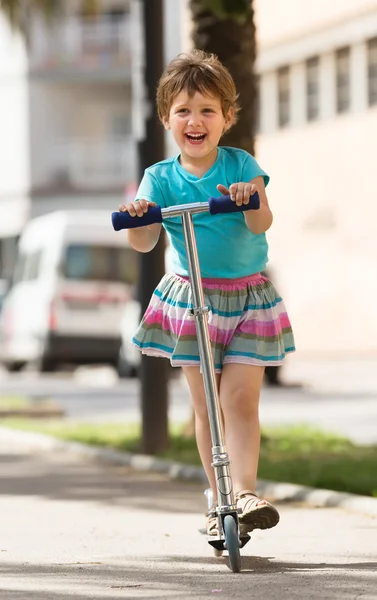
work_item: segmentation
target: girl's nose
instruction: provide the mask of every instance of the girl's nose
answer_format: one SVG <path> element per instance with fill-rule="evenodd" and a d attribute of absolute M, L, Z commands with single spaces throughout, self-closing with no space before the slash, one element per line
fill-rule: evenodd
<path fill-rule="evenodd" d="M 189 121 L 189 125 L 194 126 L 200 124 L 201 120 L 200 118 L 200 114 L 192 112 L 190 115 Z"/>

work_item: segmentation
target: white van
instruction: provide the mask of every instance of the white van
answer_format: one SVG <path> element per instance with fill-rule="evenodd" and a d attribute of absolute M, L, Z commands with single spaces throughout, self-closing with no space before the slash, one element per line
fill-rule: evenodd
<path fill-rule="evenodd" d="M 121 340 L 120 323 L 125 304 L 134 296 L 138 273 L 138 255 L 127 243 L 125 235 L 116 234 L 112 228 L 111 214 L 105 211 L 72 211 L 54 212 L 31 220 L 26 226 L 19 241 L 18 256 L 13 283 L 4 300 L 0 324 L 0 361 L 11 370 L 16 370 L 28 363 L 35 363 L 41 371 L 51 371 L 60 363 L 104 363 L 117 364 Z"/>
<path fill-rule="evenodd" d="M 120 377 L 134 377 L 138 375 L 141 359 L 141 353 L 132 343 L 132 338 L 136 331 L 142 317 L 141 310 L 141 305 L 138 299 L 134 298 L 125 305 L 120 323 L 121 339 L 121 344 L 118 365 L 118 373 Z M 165 254 L 165 271 L 168 273 L 173 273 L 171 246 L 165 237 L 167 244 Z"/>

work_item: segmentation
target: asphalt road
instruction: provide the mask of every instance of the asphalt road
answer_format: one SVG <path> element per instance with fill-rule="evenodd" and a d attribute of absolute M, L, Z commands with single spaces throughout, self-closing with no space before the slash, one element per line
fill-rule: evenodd
<path fill-rule="evenodd" d="M 265 386 L 262 391 L 260 414 L 262 425 L 306 424 L 344 435 L 359 444 L 377 443 L 377 373 L 375 361 L 363 358 L 344 361 L 308 361 L 292 363 L 285 370 L 285 381 L 289 383 L 300 382 L 302 387 L 271 388 Z M 31 372 L 15 374 L 0 373 L 0 387 L 2 396 L 12 395 L 29 396 L 36 399 L 46 397 L 56 399 L 65 411 L 67 418 L 89 421 L 105 421 L 124 420 L 136 422 L 140 420 L 140 385 L 138 380 L 119 380 L 114 371 L 108 367 L 90 368 L 83 367 L 72 373 L 58 373 L 54 375 L 41 375 Z M 185 422 L 190 416 L 189 390 L 181 377 L 171 381 L 169 396 L 169 416 L 172 422 Z"/>

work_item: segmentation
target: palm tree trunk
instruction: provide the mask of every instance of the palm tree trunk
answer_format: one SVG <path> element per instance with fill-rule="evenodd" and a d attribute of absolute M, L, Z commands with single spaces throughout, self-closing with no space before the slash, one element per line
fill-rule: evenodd
<path fill-rule="evenodd" d="M 253 69 L 256 53 L 256 46 L 254 16 L 251 0 L 189 0 L 194 24 L 192 38 L 196 48 L 209 52 L 215 53 L 230 72 L 234 80 L 238 92 L 241 109 L 238 123 L 223 137 L 221 144 L 238 147 L 254 154 L 255 113 L 256 107 L 256 80 Z"/>

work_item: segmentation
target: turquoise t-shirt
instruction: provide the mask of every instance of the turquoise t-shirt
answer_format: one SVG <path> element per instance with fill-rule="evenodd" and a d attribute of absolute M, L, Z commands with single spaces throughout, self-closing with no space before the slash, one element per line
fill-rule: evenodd
<path fill-rule="evenodd" d="M 250 154 L 240 149 L 219 146 L 216 160 L 208 172 L 200 178 L 186 171 L 179 162 L 179 156 L 162 161 L 146 169 L 136 196 L 136 200 L 143 199 L 152 201 L 164 208 L 176 205 L 207 201 L 209 197 L 221 196 L 216 187 L 220 183 L 228 188 L 232 183 L 247 182 L 258 176 L 263 176 L 266 185 L 270 179 Z M 262 271 L 266 266 L 268 259 L 268 246 L 265 234 L 253 234 L 248 228 L 242 213 L 231 213 L 215 215 L 205 212 L 193 216 L 201 273 L 202 277 L 213 278 L 238 278 Z M 171 258 L 173 271 L 177 274 L 187 276 L 188 271 L 181 217 L 166 218 L 163 223 L 171 245 Z"/>

